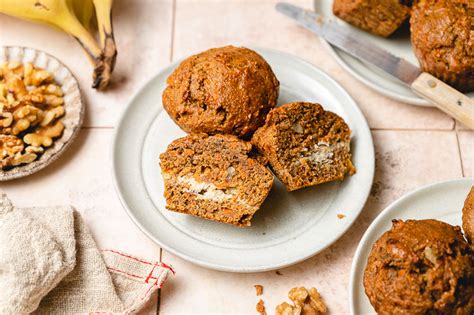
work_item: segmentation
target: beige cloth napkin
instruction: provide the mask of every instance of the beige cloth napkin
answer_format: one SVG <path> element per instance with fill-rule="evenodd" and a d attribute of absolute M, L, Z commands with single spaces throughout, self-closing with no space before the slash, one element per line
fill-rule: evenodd
<path fill-rule="evenodd" d="M 0 293 L 0 314 L 61 314 L 106 312 L 130 314 L 139 311 L 149 299 L 152 294 L 162 285 L 172 271 L 171 267 L 161 263 L 148 261 L 113 250 L 99 250 L 78 212 L 69 207 L 15 209 L 11 204 L 5 194 L 0 194 Z"/>

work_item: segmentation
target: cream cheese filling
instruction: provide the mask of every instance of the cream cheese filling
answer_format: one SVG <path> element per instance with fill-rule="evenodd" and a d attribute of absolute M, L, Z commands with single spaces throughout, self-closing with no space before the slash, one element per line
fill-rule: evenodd
<path fill-rule="evenodd" d="M 301 153 L 301 159 L 308 160 L 315 164 L 329 164 L 333 163 L 334 159 L 334 155 L 336 151 L 344 150 L 348 150 L 348 143 L 341 142 L 334 144 L 330 144 L 326 142 L 320 141 L 310 150 L 306 148 Z"/>
<path fill-rule="evenodd" d="M 247 208 L 252 209 L 256 208 L 245 201 L 238 197 L 238 192 L 237 188 L 233 188 L 221 189 L 217 188 L 214 184 L 208 182 L 198 181 L 194 177 L 190 176 L 176 176 L 174 178 L 177 184 L 187 187 L 183 189 L 185 192 L 190 193 L 196 196 L 196 199 L 203 200 L 208 200 L 216 202 L 222 202 L 234 199 L 233 201 Z M 167 173 L 163 173 L 164 180 L 170 180 L 173 176 Z"/>

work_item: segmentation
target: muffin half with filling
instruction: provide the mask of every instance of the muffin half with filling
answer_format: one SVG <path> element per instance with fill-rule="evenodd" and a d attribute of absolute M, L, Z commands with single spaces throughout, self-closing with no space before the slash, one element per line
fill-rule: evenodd
<path fill-rule="evenodd" d="M 325 111 L 321 105 L 313 103 L 299 102 L 286 104 L 271 111 L 266 119 L 265 125 L 257 130 L 252 139 L 253 144 L 269 163 L 276 176 L 284 183 L 290 192 L 300 188 L 338 180 L 343 180 L 347 174 L 355 174 L 355 169 L 351 161 L 350 144 L 350 138 L 351 132 L 348 126 L 341 117 L 329 111 Z"/>
<path fill-rule="evenodd" d="M 205 134 L 192 134 L 172 142 L 164 153 L 160 154 L 160 164 L 165 186 L 166 207 L 170 210 L 238 226 L 250 226 L 253 215 L 261 206 L 271 189 L 273 182 L 273 176 L 269 170 L 255 159 L 250 156 L 252 147 L 250 143 L 243 141 L 232 135 L 219 135 L 209 136 Z"/>

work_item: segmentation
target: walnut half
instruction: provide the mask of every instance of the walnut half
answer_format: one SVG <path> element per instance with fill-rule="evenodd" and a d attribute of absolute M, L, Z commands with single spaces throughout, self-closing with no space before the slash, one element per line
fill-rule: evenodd
<path fill-rule="evenodd" d="M 320 295 L 316 288 L 312 288 L 308 290 L 303 287 L 295 287 L 289 291 L 288 295 L 289 299 L 293 301 L 294 305 L 291 305 L 285 302 L 277 306 L 275 313 L 277 315 L 321 315 L 327 313 L 327 308 Z"/>

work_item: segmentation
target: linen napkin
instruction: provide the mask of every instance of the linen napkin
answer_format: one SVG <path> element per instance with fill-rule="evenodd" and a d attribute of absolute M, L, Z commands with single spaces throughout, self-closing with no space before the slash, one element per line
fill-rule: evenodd
<path fill-rule="evenodd" d="M 79 213 L 69 206 L 44 208 L 15 209 L 6 196 L 2 194 L 0 200 L 0 292 L 8 292 L 0 300 L 0 314 L 52 314 L 95 313 L 100 312 L 130 314 L 135 313 L 141 309 L 157 289 L 162 286 L 172 270 L 168 265 L 158 262 L 147 261 L 115 250 L 99 250 L 90 234 Z"/>

